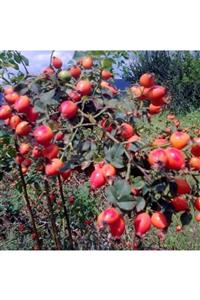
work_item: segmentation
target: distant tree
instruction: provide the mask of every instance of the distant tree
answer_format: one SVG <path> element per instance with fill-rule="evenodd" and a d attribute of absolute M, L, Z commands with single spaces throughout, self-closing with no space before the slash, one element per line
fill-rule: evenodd
<path fill-rule="evenodd" d="M 200 52 L 198 51 L 140 51 L 136 52 L 128 52 L 129 58 L 122 66 L 122 78 L 131 82 L 136 82 L 143 73 L 148 72 L 152 72 L 156 74 L 157 82 L 166 85 L 169 89 L 173 100 L 171 103 L 170 108 L 177 112 L 187 112 L 200 107 Z"/>
<path fill-rule="evenodd" d="M 18 51 L 13 50 L 11 51 L 0 51 L 0 85 L 4 85 L 7 84 L 9 85 L 14 84 L 24 79 L 28 74 L 29 73 L 27 67 L 29 64 L 29 60 Z"/>

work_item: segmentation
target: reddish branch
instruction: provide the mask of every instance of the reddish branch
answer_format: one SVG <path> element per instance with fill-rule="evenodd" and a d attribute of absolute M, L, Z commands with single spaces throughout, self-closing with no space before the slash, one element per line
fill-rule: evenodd
<path fill-rule="evenodd" d="M 19 165 L 19 172 L 23 188 L 24 196 L 26 203 L 27 207 L 30 217 L 33 228 L 33 230 L 35 234 L 36 239 L 37 249 L 40 250 L 42 249 L 41 244 L 40 238 L 39 237 L 39 233 L 38 233 L 35 221 L 33 212 L 29 198 L 27 190 L 27 187 L 21 165 Z M 18 151 L 18 147 L 17 140 L 15 137 L 15 146 L 17 153 Z"/>

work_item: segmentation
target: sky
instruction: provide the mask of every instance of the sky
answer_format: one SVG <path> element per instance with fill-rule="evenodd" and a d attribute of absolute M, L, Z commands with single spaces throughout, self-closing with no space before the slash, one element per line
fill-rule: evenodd
<path fill-rule="evenodd" d="M 51 51 L 21 51 L 22 54 L 27 57 L 29 61 L 29 65 L 28 69 L 30 73 L 40 73 L 43 69 L 49 65 L 50 55 L 51 55 Z M 54 54 L 54 56 L 56 56 L 60 57 L 63 61 L 63 66 L 65 67 L 67 62 L 72 59 L 74 52 L 75 51 L 55 51 Z"/>

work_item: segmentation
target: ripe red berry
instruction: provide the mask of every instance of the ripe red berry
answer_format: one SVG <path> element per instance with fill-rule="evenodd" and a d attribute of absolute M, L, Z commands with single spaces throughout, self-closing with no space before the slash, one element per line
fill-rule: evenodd
<path fill-rule="evenodd" d="M 194 206 L 198 211 L 200 211 L 200 197 L 198 197 L 195 199 Z"/>
<path fill-rule="evenodd" d="M 20 96 L 20 98 L 15 102 L 14 107 L 17 112 L 22 113 L 27 112 L 30 108 L 31 101 L 30 101 L 29 97 L 25 96 Z"/>
<path fill-rule="evenodd" d="M 53 202 L 56 200 L 56 196 L 55 193 L 50 193 L 49 197 L 52 203 Z"/>
<path fill-rule="evenodd" d="M 58 69 L 61 68 L 63 63 L 62 64 L 62 60 L 58 57 L 53 57 L 52 60 L 52 65 L 56 68 Z"/>
<path fill-rule="evenodd" d="M 10 106 L 8 105 L 2 105 L 0 108 L 0 120 L 4 120 L 11 117 L 12 111 Z"/>
<path fill-rule="evenodd" d="M 75 117 L 77 113 L 78 109 L 77 105 L 73 102 L 71 101 L 66 101 L 62 102 L 62 103 L 60 107 L 61 114 L 64 118 L 71 119 Z"/>
<path fill-rule="evenodd" d="M 92 57 L 88 56 L 89 57 L 85 57 L 81 60 L 82 66 L 86 69 L 91 69 L 93 65 L 93 61 Z"/>
<path fill-rule="evenodd" d="M 15 129 L 20 122 L 22 121 L 20 117 L 17 115 L 12 115 L 9 120 L 9 126 L 13 129 Z"/>
<path fill-rule="evenodd" d="M 151 222 L 153 226 L 159 229 L 163 229 L 167 227 L 168 225 L 167 219 L 166 219 L 165 215 L 161 212 L 156 212 L 152 214 L 151 218 Z"/>
<path fill-rule="evenodd" d="M 190 186 L 186 180 L 181 178 L 175 178 L 175 180 L 177 187 L 177 193 L 178 195 L 190 193 L 191 189 Z"/>
<path fill-rule="evenodd" d="M 120 135 L 121 135 L 123 139 L 127 140 L 134 135 L 134 129 L 130 124 L 126 123 L 122 123 L 120 127 Z"/>
<path fill-rule="evenodd" d="M 56 142 L 57 141 L 59 141 L 63 140 L 64 136 L 64 133 L 62 132 L 58 132 L 55 137 Z"/>
<path fill-rule="evenodd" d="M 29 153 L 30 149 L 31 149 L 31 145 L 28 143 L 22 143 L 21 145 L 20 143 L 19 150 L 20 154 L 24 155 L 28 153 Z"/>
<path fill-rule="evenodd" d="M 135 231 L 138 236 L 142 236 L 143 235 L 150 230 L 151 226 L 151 219 L 148 213 L 144 212 L 145 213 L 141 213 L 137 215 L 134 221 L 134 223 Z"/>
<path fill-rule="evenodd" d="M 181 225 L 177 225 L 176 228 L 176 232 L 180 232 L 182 230 L 182 226 Z"/>
<path fill-rule="evenodd" d="M 81 71 L 80 67 L 76 66 L 72 66 L 74 67 L 71 67 L 70 72 L 71 76 L 76 79 L 78 79 L 80 77 L 81 73 Z"/>
<path fill-rule="evenodd" d="M 63 163 L 60 159 L 56 158 L 53 158 L 50 162 L 50 163 L 45 166 L 45 174 L 48 176 L 54 176 L 59 174 L 60 173 L 60 169 L 63 167 Z"/>
<path fill-rule="evenodd" d="M 187 200 L 180 196 L 176 197 L 171 200 L 171 202 L 176 212 L 188 210 L 189 208 L 189 206 Z"/>
<path fill-rule="evenodd" d="M 158 148 L 153 150 L 149 153 L 148 157 L 148 161 L 151 166 L 157 165 L 157 164 L 162 166 L 166 166 L 167 162 L 167 156 L 165 150 L 161 148 Z"/>
<path fill-rule="evenodd" d="M 42 151 L 36 146 L 35 145 L 32 151 L 32 156 L 33 158 L 37 158 L 41 157 L 42 153 Z"/>
<path fill-rule="evenodd" d="M 14 92 L 13 92 L 9 94 L 4 95 L 6 96 L 5 97 L 6 102 L 10 104 L 11 105 L 15 103 L 20 97 L 18 93 Z"/>
<path fill-rule="evenodd" d="M 98 170 L 97 170 L 93 171 L 93 172 L 90 177 L 90 185 L 92 189 L 96 189 L 101 187 L 102 186 L 106 183 L 106 180 L 102 172 Z"/>
<path fill-rule="evenodd" d="M 140 84 L 145 87 L 152 87 L 155 83 L 155 78 L 154 74 L 148 73 L 146 73 L 142 75 L 141 76 L 139 80 Z"/>
<path fill-rule="evenodd" d="M 34 107 L 29 107 L 28 111 L 26 113 L 26 119 L 30 122 L 34 122 L 38 119 L 39 113 L 37 112 L 36 111 Z"/>
<path fill-rule="evenodd" d="M 50 159 L 56 158 L 59 152 L 59 149 L 57 145 L 55 144 L 51 144 L 49 145 L 42 151 L 42 155 L 47 158 Z"/>
<path fill-rule="evenodd" d="M 106 69 L 102 70 L 101 75 L 101 76 L 103 80 L 107 80 L 111 78 L 112 77 L 112 73 L 108 70 L 104 70 Z"/>
<path fill-rule="evenodd" d="M 48 78 L 56 73 L 55 72 L 51 67 L 46 67 L 43 71 L 42 73 L 44 74 L 46 78 Z"/>
<path fill-rule="evenodd" d="M 68 200 L 70 205 L 73 205 L 75 201 L 75 197 L 72 195 L 70 196 L 69 196 Z"/>
<path fill-rule="evenodd" d="M 81 92 L 79 93 L 83 96 L 89 95 L 91 93 L 92 89 L 91 83 L 87 80 L 80 80 L 77 85 L 76 88 L 78 92 Z"/>
<path fill-rule="evenodd" d="M 195 217 L 196 221 L 199 222 L 200 222 L 200 213 L 197 213 Z"/>
<path fill-rule="evenodd" d="M 70 91 L 68 95 L 70 99 L 74 102 L 79 102 L 81 99 L 81 94 L 76 91 L 71 91 L 71 93 Z"/>
<path fill-rule="evenodd" d="M 30 124 L 28 122 L 24 121 L 20 122 L 16 127 L 15 130 L 16 134 L 21 136 L 25 136 L 29 134 L 31 130 L 32 129 Z"/>
<path fill-rule="evenodd" d="M 120 238 L 124 232 L 125 230 L 125 223 L 124 219 L 120 216 L 120 217 L 115 223 L 110 225 L 110 231 L 113 237 L 118 238 Z"/>
<path fill-rule="evenodd" d="M 171 147 L 170 147 L 165 150 L 166 151 L 167 159 L 167 168 L 175 170 L 179 170 L 184 168 L 185 166 L 185 157 L 182 151 L 178 149 Z"/>
<path fill-rule="evenodd" d="M 63 180 L 67 180 L 71 175 L 72 174 L 72 170 L 68 169 L 69 170 L 66 170 L 62 172 L 61 171 L 61 175 L 63 179 Z"/>
<path fill-rule="evenodd" d="M 44 145 L 48 145 L 53 137 L 54 135 L 50 127 L 46 125 L 42 125 L 38 127 L 34 130 L 33 134 L 35 138 L 38 143 Z"/>

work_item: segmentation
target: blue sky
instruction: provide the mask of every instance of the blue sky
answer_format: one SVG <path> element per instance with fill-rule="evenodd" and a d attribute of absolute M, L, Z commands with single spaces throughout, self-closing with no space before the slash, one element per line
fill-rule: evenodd
<path fill-rule="evenodd" d="M 28 70 L 32 73 L 40 73 L 41 71 L 42 70 L 49 65 L 49 61 L 51 53 L 51 51 L 21 51 L 21 53 L 29 59 L 29 65 Z M 70 59 L 72 59 L 74 52 L 75 51 L 56 51 L 55 50 L 54 55 L 60 57 L 63 61 L 63 65 L 65 66 Z"/>

